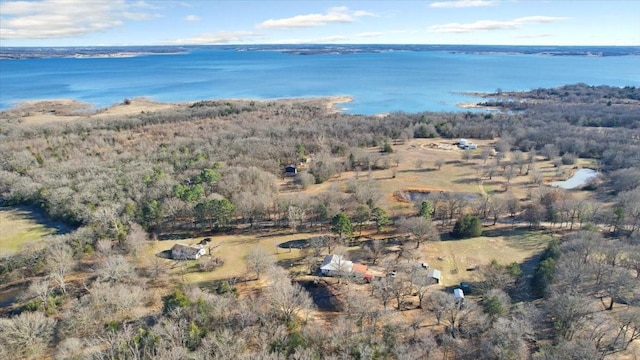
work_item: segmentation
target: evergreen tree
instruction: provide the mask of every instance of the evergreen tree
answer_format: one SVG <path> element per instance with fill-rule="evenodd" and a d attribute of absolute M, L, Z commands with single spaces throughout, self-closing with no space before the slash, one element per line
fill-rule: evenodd
<path fill-rule="evenodd" d="M 353 227 L 351 222 L 347 215 L 341 212 L 335 215 L 332 220 L 332 226 L 331 231 L 337 234 L 341 237 L 351 237 L 353 234 Z"/>
<path fill-rule="evenodd" d="M 454 226 L 452 233 L 454 237 L 462 239 L 465 238 L 469 238 L 481 236 L 482 232 L 482 225 L 480 219 L 476 216 L 468 214 L 462 218 L 458 220 Z"/>

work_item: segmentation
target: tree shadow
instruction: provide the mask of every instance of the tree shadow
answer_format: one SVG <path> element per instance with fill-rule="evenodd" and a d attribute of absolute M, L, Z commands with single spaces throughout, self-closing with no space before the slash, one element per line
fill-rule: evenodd
<path fill-rule="evenodd" d="M 298 284 L 304 288 L 308 292 L 312 299 L 318 310 L 326 312 L 340 312 L 344 310 L 344 306 L 327 282 L 321 279 L 314 280 L 307 280 L 299 281 Z"/>
<path fill-rule="evenodd" d="M 513 287 L 510 288 L 508 292 L 513 302 L 530 302 L 535 300 L 538 298 L 533 294 L 532 283 L 533 276 L 536 268 L 539 264 L 544 250 L 541 250 L 539 253 L 527 258 L 519 265 L 522 272 L 520 277 L 516 281 Z"/>
<path fill-rule="evenodd" d="M 172 259 L 171 254 L 171 250 L 165 250 L 156 254 L 155 256 L 159 258 L 168 259 Z"/>
<path fill-rule="evenodd" d="M 309 246 L 309 239 L 299 239 L 295 240 L 292 240 L 288 241 L 278 244 L 278 248 L 287 249 L 301 249 L 308 248 Z"/>
<path fill-rule="evenodd" d="M 469 184 L 478 183 L 480 179 L 476 178 L 459 178 L 457 179 L 452 181 L 453 183 L 460 184 Z"/>
<path fill-rule="evenodd" d="M 289 269 L 298 266 L 303 266 L 304 262 L 303 258 L 299 258 L 281 259 L 276 262 L 277 265 L 286 269 Z"/>
<path fill-rule="evenodd" d="M 19 205 L 15 206 L 0 206 L 0 210 L 7 210 L 5 211 L 15 210 L 13 216 L 21 220 L 26 220 L 43 226 L 48 230 L 57 235 L 66 234 L 73 231 L 78 227 L 63 221 L 54 219 L 50 217 L 39 207 L 31 205 Z"/>
<path fill-rule="evenodd" d="M 436 168 L 424 168 L 420 169 L 408 169 L 400 170 L 397 172 L 402 173 L 412 173 L 410 172 L 417 173 L 424 173 L 438 171 L 438 169 Z"/>

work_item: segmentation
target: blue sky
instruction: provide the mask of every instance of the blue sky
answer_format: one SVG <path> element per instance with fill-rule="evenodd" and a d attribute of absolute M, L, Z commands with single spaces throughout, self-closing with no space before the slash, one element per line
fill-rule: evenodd
<path fill-rule="evenodd" d="M 191 0 L 56 0 L 18 1 L 0 0 L 0 46 L 70 46 L 224 44 L 295 44 L 299 43 L 374 44 L 488 44 L 511 45 L 640 45 L 640 0 L 611 1 L 567 0 L 495 0 L 389 1 L 345 1 Z"/>

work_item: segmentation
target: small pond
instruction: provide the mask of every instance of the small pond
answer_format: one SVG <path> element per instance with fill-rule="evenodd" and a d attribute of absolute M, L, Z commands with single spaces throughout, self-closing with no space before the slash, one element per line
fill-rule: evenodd
<path fill-rule="evenodd" d="M 600 173 L 595 170 L 583 168 L 576 171 L 574 175 L 570 178 L 564 181 L 558 181 L 550 183 L 551 186 L 558 187 L 565 189 L 574 189 L 585 185 L 589 183 L 593 179 L 597 177 Z"/>

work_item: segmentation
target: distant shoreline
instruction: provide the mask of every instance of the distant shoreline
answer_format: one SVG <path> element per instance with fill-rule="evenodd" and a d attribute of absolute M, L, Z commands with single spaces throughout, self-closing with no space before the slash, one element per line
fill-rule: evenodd
<path fill-rule="evenodd" d="M 273 51 L 287 54 L 304 56 L 369 53 L 399 52 L 403 51 L 418 52 L 446 52 L 458 54 L 493 55 L 501 54 L 506 55 L 572 56 L 598 57 L 619 56 L 640 56 L 640 46 L 533 46 L 511 45 L 464 45 L 392 44 L 255 44 L 253 45 L 170 45 L 148 46 L 90 46 L 68 47 L 0 47 L 0 60 L 12 60 L 44 58 L 120 58 L 150 55 L 179 54 L 188 52 L 193 50 L 210 49 L 236 51 Z"/>

